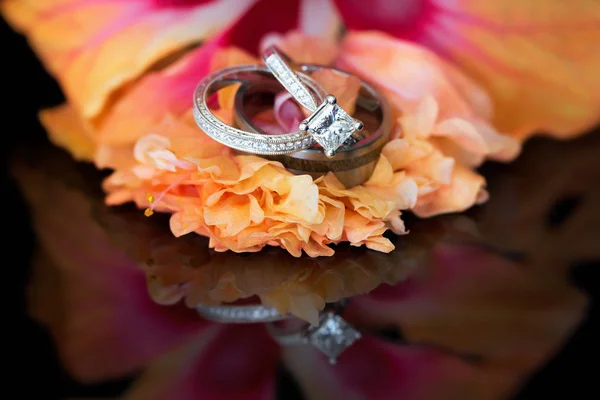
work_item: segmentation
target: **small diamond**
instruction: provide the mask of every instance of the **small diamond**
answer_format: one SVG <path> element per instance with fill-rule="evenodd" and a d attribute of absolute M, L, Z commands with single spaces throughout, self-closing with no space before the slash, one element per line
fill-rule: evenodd
<path fill-rule="evenodd" d="M 313 137 L 323 148 L 326 153 L 335 151 L 339 147 L 355 132 L 356 128 L 357 122 L 340 107 L 336 104 L 331 104 L 326 101 L 311 115 L 307 121 L 307 126 Z"/>
<path fill-rule="evenodd" d="M 361 337 L 361 334 L 349 324 L 340 316 L 330 312 L 321 317 L 319 326 L 315 328 L 311 328 L 307 333 L 307 337 L 310 343 L 327 356 L 332 364 L 336 362 L 338 356 L 348 347 Z"/>

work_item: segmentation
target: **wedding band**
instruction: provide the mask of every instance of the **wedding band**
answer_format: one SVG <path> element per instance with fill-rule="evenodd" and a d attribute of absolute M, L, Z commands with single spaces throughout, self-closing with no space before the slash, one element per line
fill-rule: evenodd
<path fill-rule="evenodd" d="M 307 132 L 321 145 L 326 156 L 333 157 L 340 146 L 356 132 L 363 130 L 363 123 L 351 116 L 337 104 L 336 96 L 328 94 L 319 106 L 309 90 L 297 72 L 288 64 L 289 57 L 272 45 L 264 51 L 263 58 L 265 64 L 274 76 L 295 99 L 312 113 L 309 117 L 302 121 L 299 126 L 300 131 Z"/>
<path fill-rule="evenodd" d="M 227 125 L 214 115 L 208 105 L 208 100 L 218 91 L 230 85 L 241 83 L 248 83 L 271 75 L 270 71 L 265 67 L 257 65 L 245 65 L 232 67 L 220 70 L 205 77 L 198 85 L 194 93 L 194 117 L 199 127 L 209 136 L 215 140 L 231 148 L 254 154 L 267 155 L 278 155 L 297 151 L 311 147 L 314 143 L 314 139 L 306 132 L 299 131 L 280 135 L 265 135 L 238 129 Z M 302 83 L 320 97 L 326 97 L 319 85 L 303 73 L 297 73 Z"/>
<path fill-rule="evenodd" d="M 246 305 L 208 306 L 200 305 L 195 308 L 199 314 L 206 319 L 216 322 L 223 323 L 253 323 L 281 321 L 290 318 L 290 315 L 281 315 L 275 308 L 271 308 L 260 305 Z"/>
<path fill-rule="evenodd" d="M 391 129 L 392 121 L 391 109 L 385 97 L 373 87 L 365 82 L 361 82 L 361 86 L 356 105 L 356 113 L 360 114 L 365 124 L 365 138 L 352 144 L 341 147 L 332 158 L 327 157 L 320 149 L 311 148 L 283 155 L 265 156 L 269 159 L 281 162 L 287 169 L 296 174 L 310 174 L 314 179 L 331 172 L 348 188 L 361 184 L 370 178 L 383 147 L 388 141 Z M 260 112 L 272 107 L 275 94 L 280 91 L 279 86 L 272 76 L 245 83 L 239 87 L 234 99 L 234 123 L 238 128 L 257 133 L 266 134 L 252 122 L 252 118 Z M 299 65 L 299 71 L 309 76 L 314 72 L 328 67 L 313 65 Z M 350 75 L 346 72 L 332 68 L 336 73 Z"/>
<path fill-rule="evenodd" d="M 335 364 L 338 358 L 349 346 L 362 337 L 361 333 L 344 320 L 340 314 L 347 303 L 346 298 L 336 303 L 328 305 L 324 311 L 320 313 L 318 326 L 311 326 L 304 321 L 289 315 L 281 315 L 276 309 L 259 305 L 241 305 L 197 306 L 196 309 L 203 318 L 220 323 L 266 323 L 267 331 L 280 346 L 294 346 L 310 344 L 327 356 L 331 364 Z M 291 330 L 278 326 L 277 323 L 291 325 Z"/>

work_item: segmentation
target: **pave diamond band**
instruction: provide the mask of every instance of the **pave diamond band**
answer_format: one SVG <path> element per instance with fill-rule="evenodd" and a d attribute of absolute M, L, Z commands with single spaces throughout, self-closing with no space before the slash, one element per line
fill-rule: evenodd
<path fill-rule="evenodd" d="M 299 77 L 290 65 L 292 62 L 286 55 L 273 46 L 269 46 L 263 53 L 263 60 L 268 69 L 272 72 L 274 76 L 293 97 L 304 107 L 313 113 L 318 107 L 319 102 L 314 98 L 312 94 L 302 83 Z"/>
<path fill-rule="evenodd" d="M 248 323 L 269 322 L 285 320 L 291 317 L 288 315 L 282 315 L 274 308 L 266 307 L 262 305 L 218 306 L 208 306 L 200 305 L 196 307 L 197 312 L 205 318 L 216 322 L 225 323 Z"/>
<path fill-rule="evenodd" d="M 210 99 L 219 90 L 234 84 L 251 82 L 262 77 L 271 75 L 266 67 L 255 65 L 247 65 L 223 69 L 209 75 L 198 84 L 194 94 L 194 117 L 199 127 L 209 136 L 215 140 L 231 148 L 249 153 L 267 155 L 287 154 L 311 147 L 314 143 L 314 139 L 307 133 L 300 131 L 279 135 L 265 135 L 246 131 L 232 127 L 221 121 L 211 110 L 208 105 Z M 325 97 L 320 87 L 309 77 L 302 73 L 298 73 L 299 79 L 316 94 L 320 97 Z"/>

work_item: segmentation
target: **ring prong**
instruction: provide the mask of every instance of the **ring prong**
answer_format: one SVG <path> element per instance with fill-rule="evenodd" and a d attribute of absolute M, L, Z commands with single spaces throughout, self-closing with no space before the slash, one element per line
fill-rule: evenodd
<path fill-rule="evenodd" d="M 355 125 L 354 126 L 355 130 L 360 131 L 364 128 L 364 124 L 360 121 L 356 121 Z"/>
<path fill-rule="evenodd" d="M 331 95 L 327 95 L 326 98 L 327 103 L 332 104 L 336 104 L 337 101 L 335 96 Z"/>
<path fill-rule="evenodd" d="M 335 156 L 335 150 L 331 149 L 329 149 L 325 151 L 325 155 L 329 158 L 331 158 Z"/>
<path fill-rule="evenodd" d="M 306 121 L 302 121 L 299 125 L 299 130 L 305 132 L 308 130 L 308 125 Z"/>

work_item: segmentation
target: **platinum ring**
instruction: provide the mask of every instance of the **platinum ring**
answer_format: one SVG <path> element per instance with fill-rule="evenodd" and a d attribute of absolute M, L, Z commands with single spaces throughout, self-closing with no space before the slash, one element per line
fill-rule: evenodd
<path fill-rule="evenodd" d="M 365 136 L 362 140 L 349 143 L 338 149 L 334 157 L 327 157 L 320 149 L 310 148 L 283 155 L 267 156 L 266 158 L 281 162 L 287 169 L 296 174 L 310 174 L 314 179 L 331 172 L 348 188 L 361 184 L 370 178 L 383 147 L 389 139 L 392 125 L 392 116 L 391 109 L 385 97 L 378 91 L 366 82 L 361 82 L 361 87 L 356 104 L 356 112 L 365 123 Z M 280 87 L 272 76 L 243 84 L 237 90 L 234 102 L 234 123 L 238 128 L 267 135 L 252 122 L 255 115 L 264 110 L 272 107 L 274 96 L 280 91 Z M 298 66 L 301 72 L 309 76 L 313 73 L 327 67 L 307 64 Z M 340 74 L 349 74 L 340 70 L 329 68 Z"/>
<path fill-rule="evenodd" d="M 328 305 L 324 311 L 320 313 L 318 326 L 312 326 L 304 321 L 290 315 L 281 315 L 276 309 L 259 305 L 228 305 L 210 306 L 200 305 L 195 308 L 203 318 L 220 323 L 266 323 L 266 329 L 273 338 L 281 346 L 294 346 L 310 344 L 327 356 L 331 364 L 335 364 L 340 354 L 356 341 L 362 337 L 361 333 L 344 320 L 340 315 L 347 303 L 345 299 L 339 302 Z"/>
<path fill-rule="evenodd" d="M 255 323 L 281 321 L 292 317 L 289 315 L 282 315 L 274 308 L 266 307 L 262 305 L 248 305 L 208 306 L 200 305 L 195 308 L 199 314 L 206 319 L 216 322 L 225 323 Z"/>
<path fill-rule="evenodd" d="M 264 51 L 263 58 L 265 64 L 272 74 L 297 101 L 312 113 L 309 117 L 301 122 L 299 126 L 300 131 L 307 132 L 321 145 L 326 156 L 333 157 L 339 147 L 357 132 L 363 130 L 363 122 L 352 117 L 338 105 L 335 96 L 328 94 L 319 106 L 311 93 L 305 85 L 299 71 L 295 71 L 288 63 L 289 57 L 272 45 Z"/>
<path fill-rule="evenodd" d="M 233 84 L 246 83 L 272 75 L 266 67 L 257 65 L 246 65 L 233 67 L 220 70 L 205 77 L 198 85 L 194 93 L 194 117 L 199 127 L 209 136 L 215 140 L 231 148 L 252 154 L 269 155 L 285 154 L 311 147 L 315 141 L 307 132 L 300 131 L 279 135 L 264 135 L 235 128 L 228 125 L 215 116 L 208 106 L 208 101 L 217 91 Z M 317 95 L 324 98 L 325 95 L 319 85 L 303 73 L 298 73 L 299 79 Z"/>

